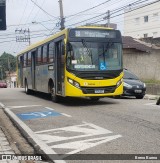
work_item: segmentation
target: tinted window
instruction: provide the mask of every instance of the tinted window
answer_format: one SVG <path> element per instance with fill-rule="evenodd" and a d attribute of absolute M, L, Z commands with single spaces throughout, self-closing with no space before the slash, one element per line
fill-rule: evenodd
<path fill-rule="evenodd" d="M 46 63 L 47 61 L 47 49 L 48 49 L 46 44 L 43 48 L 43 63 Z"/>
<path fill-rule="evenodd" d="M 54 58 L 54 42 L 51 42 L 49 45 L 49 62 L 53 62 Z"/>
<path fill-rule="evenodd" d="M 27 54 L 24 54 L 24 58 L 23 67 L 26 67 L 27 61 Z"/>
<path fill-rule="evenodd" d="M 29 52 L 28 55 L 28 61 L 27 65 L 30 66 L 31 64 L 31 52 Z"/>
<path fill-rule="evenodd" d="M 132 79 L 139 80 L 137 76 L 132 73 L 128 71 L 124 70 L 124 79 Z"/>
<path fill-rule="evenodd" d="M 42 61 L 42 47 L 39 47 L 38 49 L 37 60 L 37 64 L 40 64 Z"/>

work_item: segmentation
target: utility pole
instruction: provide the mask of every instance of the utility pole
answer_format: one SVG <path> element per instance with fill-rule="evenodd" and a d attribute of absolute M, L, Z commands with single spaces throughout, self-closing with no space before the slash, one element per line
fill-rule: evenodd
<path fill-rule="evenodd" d="M 59 0 L 60 12 L 60 27 L 61 25 L 60 30 L 66 29 L 65 28 L 64 24 L 65 20 L 63 13 L 63 7 L 62 0 Z"/>
<path fill-rule="evenodd" d="M 107 16 L 106 16 L 102 19 L 107 20 L 107 27 L 110 27 L 110 10 L 108 10 L 107 14 L 106 12 Z"/>

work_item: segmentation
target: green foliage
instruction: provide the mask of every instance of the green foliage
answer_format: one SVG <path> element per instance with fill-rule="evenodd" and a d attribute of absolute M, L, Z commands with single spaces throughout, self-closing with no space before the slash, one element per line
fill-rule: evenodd
<path fill-rule="evenodd" d="M 5 52 L 0 56 L 0 79 L 2 79 L 2 76 L 4 80 L 6 77 L 6 73 L 5 72 L 7 71 L 11 73 L 16 71 L 16 57 L 12 55 Z"/>

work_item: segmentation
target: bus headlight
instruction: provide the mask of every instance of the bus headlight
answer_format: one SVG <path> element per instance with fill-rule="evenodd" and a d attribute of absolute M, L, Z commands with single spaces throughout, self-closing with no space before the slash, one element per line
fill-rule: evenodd
<path fill-rule="evenodd" d="M 117 83 L 117 85 L 116 83 L 117 88 L 122 84 L 123 80 L 124 79 L 120 79 Z"/>
<path fill-rule="evenodd" d="M 78 88 L 80 88 L 80 84 L 72 79 L 68 78 L 68 82 L 72 85 Z"/>

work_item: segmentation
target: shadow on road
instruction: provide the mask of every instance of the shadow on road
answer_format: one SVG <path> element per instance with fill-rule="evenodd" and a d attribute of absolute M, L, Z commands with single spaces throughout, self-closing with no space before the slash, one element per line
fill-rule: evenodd
<path fill-rule="evenodd" d="M 81 98 L 65 97 L 60 97 L 59 104 L 61 104 L 67 106 L 85 106 L 100 105 L 106 105 L 115 104 L 119 103 L 119 101 L 113 98 L 107 98 L 109 97 L 102 98 L 98 101 L 95 101 L 88 98 Z M 44 99 L 44 100 L 51 101 L 51 98 L 49 94 L 38 92 L 33 92 L 29 95 L 33 96 Z M 24 90 L 23 93 L 25 93 Z"/>

